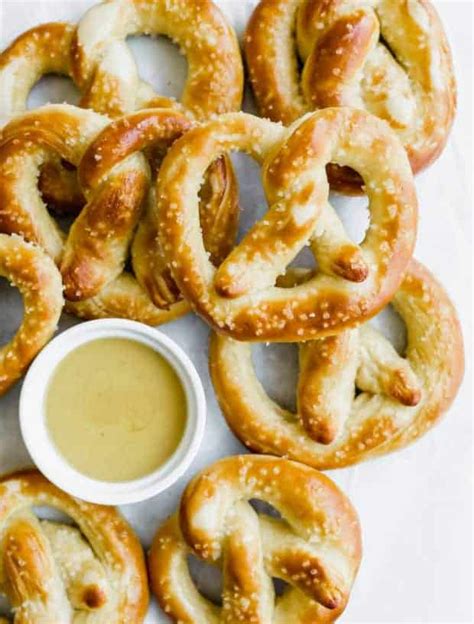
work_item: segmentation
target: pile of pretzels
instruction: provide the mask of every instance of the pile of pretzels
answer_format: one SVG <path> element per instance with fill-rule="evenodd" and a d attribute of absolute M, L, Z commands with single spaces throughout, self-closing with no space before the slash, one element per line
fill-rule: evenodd
<path fill-rule="evenodd" d="M 208 363 L 217 398 L 232 432 L 255 454 L 224 459 L 197 477 L 185 490 L 179 512 L 158 530 L 150 555 L 151 585 L 163 609 L 176 623 L 304 623 L 332 622 L 344 611 L 361 556 L 359 524 L 349 501 L 320 471 L 346 466 L 404 447 L 431 429 L 454 400 L 463 375 L 463 341 L 456 312 L 442 285 L 413 256 L 419 214 L 414 176 L 442 153 L 454 118 L 457 97 L 450 50 L 439 18 L 429 0 L 259 0 L 243 38 L 246 70 L 261 117 L 241 112 L 245 69 L 235 32 L 212 0 L 107 0 L 91 8 L 77 24 L 47 23 L 22 34 L 0 55 L 0 207 L 0 271 L 24 296 L 24 318 L 12 340 L 0 348 L 0 395 L 15 383 L 54 333 L 62 310 L 84 319 L 126 318 L 156 326 L 195 311 L 212 329 Z M 35 473 L 10 477 L 0 487 L 0 536 L 0 590 L 8 594 L 16 611 L 15 622 L 89 621 L 141 622 L 147 605 L 146 575 L 136 539 L 120 518 L 74 502 Z M 136 34 L 165 35 L 178 45 L 188 62 L 188 73 L 180 102 L 162 96 L 141 78 L 125 38 Z M 269 397 L 254 371 L 251 342 L 297 342 L 300 366 L 295 412 L 286 411 Z M 244 151 L 259 163 L 268 209 L 237 244 L 239 188 L 230 155 Z M 26 111 L 29 93 L 43 74 L 68 75 L 82 94 L 79 106 L 59 104 Z M 330 191 L 367 195 L 371 221 L 360 245 L 350 239 L 331 202 Z M 188 553 L 223 567 L 224 585 L 220 607 L 199 594 L 186 568 Z M 407 327 L 407 347 L 402 355 L 368 321 L 391 303 Z M 25 507 L 42 502 L 54 504 L 73 516 L 79 530 L 40 523 Z M 80 563 L 73 571 L 62 560 L 61 539 L 79 554 Z M 258 514 L 248 501 L 257 498 L 270 503 L 282 517 Z M 298 254 L 307 247 L 314 258 L 314 270 L 295 265 Z M 271 577 L 282 579 L 292 587 L 276 599 Z M 35 581 L 49 573 L 63 593 Z M 72 224 L 67 234 L 59 224 L 64 215 Z M 21 577 L 21 559 L 31 576 Z"/>

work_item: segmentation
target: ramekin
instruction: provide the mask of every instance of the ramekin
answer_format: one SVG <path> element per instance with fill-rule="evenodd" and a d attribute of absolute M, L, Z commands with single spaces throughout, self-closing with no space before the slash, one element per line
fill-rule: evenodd
<path fill-rule="evenodd" d="M 19 402 L 20 423 L 23 439 L 34 462 L 42 473 L 57 486 L 72 495 L 89 502 L 114 505 L 133 503 L 145 500 L 170 487 L 189 467 L 199 448 L 205 427 L 206 413 L 206 400 L 201 380 L 193 364 L 183 350 L 173 341 L 158 330 L 137 322 L 119 319 L 106 319 L 83 323 L 63 332 L 50 342 L 35 359 L 24 380 Z M 123 482 L 107 482 L 91 478 L 77 471 L 61 454 L 51 438 L 46 424 L 45 399 L 49 382 L 57 366 L 71 351 L 90 341 L 112 337 L 133 340 L 149 346 L 160 354 L 171 364 L 181 380 L 187 400 L 187 423 L 183 437 L 177 449 L 164 465 L 155 471 L 139 479 Z"/>

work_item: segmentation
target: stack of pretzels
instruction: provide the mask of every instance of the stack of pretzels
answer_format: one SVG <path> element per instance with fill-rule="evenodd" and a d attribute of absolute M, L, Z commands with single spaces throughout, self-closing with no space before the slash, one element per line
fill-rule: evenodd
<path fill-rule="evenodd" d="M 0 395 L 8 390 L 54 333 L 62 310 L 84 319 L 122 317 L 158 326 L 194 310 L 212 329 L 209 358 L 211 376 L 221 409 L 234 434 L 252 451 L 269 455 L 226 458 L 197 477 L 185 491 L 179 512 L 158 531 L 150 556 L 151 584 L 163 609 L 177 622 L 315 623 L 335 621 L 345 607 L 360 560 L 360 530 L 350 502 L 318 471 L 350 465 L 406 446 L 433 426 L 455 398 L 463 373 L 463 343 L 457 315 L 442 285 L 413 257 L 419 211 L 413 175 L 433 162 L 443 150 L 454 117 L 456 96 L 450 51 L 440 20 L 428 0 L 259 0 L 243 39 L 248 74 L 261 117 L 240 112 L 244 82 L 243 64 L 236 35 L 212 0 L 107 0 L 91 8 L 76 25 L 50 22 L 22 34 L 0 56 L 0 191 L 0 274 L 20 289 L 24 299 L 24 319 L 14 338 L 0 349 Z M 41 592 L 19 591 L 18 570 L 10 563 L 18 535 L 28 534 L 32 549 L 43 543 L 50 567 L 58 566 L 57 530 L 4 509 L 0 497 L 0 518 L 5 562 L 0 567 L 0 588 L 10 596 L 17 611 L 16 621 L 59 621 L 66 598 L 47 594 L 43 618 L 35 620 L 28 609 Z M 180 103 L 160 95 L 141 78 L 125 37 L 137 34 L 167 35 L 180 47 L 188 62 L 188 74 Z M 255 374 L 250 342 L 298 342 L 300 367 L 296 411 L 285 410 L 269 397 Z M 239 189 L 230 154 L 243 150 L 259 163 L 268 209 L 237 244 Z M 80 106 L 50 105 L 27 111 L 26 100 L 36 81 L 49 72 L 70 76 L 81 93 Z M 362 243 L 352 242 L 331 203 L 330 190 L 368 196 L 370 221 Z M 138 622 L 144 617 L 145 591 L 131 599 L 110 572 L 108 602 L 90 621 Z M 200 596 L 185 567 L 188 553 L 221 565 L 225 579 L 221 608 Z M 11 478 L 23 495 L 7 495 L 12 510 L 41 490 L 78 519 L 79 528 L 89 535 L 92 527 L 82 527 L 81 513 L 37 475 Z M 402 355 L 368 321 L 391 303 L 407 325 L 407 348 Z M 284 519 L 259 515 L 246 501 L 257 498 L 272 504 Z M 132 546 L 131 564 L 117 549 L 118 566 L 132 567 L 137 578 L 143 573 Z M 316 268 L 303 268 L 293 261 L 304 248 L 310 249 Z M 284 579 L 292 588 L 275 600 L 271 577 Z M 77 579 L 60 581 L 70 599 Z M 67 234 L 58 223 L 65 214 L 72 224 Z M 97 609 L 78 598 L 79 609 Z"/>

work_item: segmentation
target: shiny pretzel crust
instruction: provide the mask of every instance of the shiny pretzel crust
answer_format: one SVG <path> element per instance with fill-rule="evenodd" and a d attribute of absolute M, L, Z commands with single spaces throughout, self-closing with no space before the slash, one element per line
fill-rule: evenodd
<path fill-rule="evenodd" d="M 185 624 L 217 624 L 221 622 L 254 622 L 258 624 L 280 623 L 304 624 L 335 621 L 345 608 L 361 557 L 361 538 L 357 516 L 349 501 L 327 477 L 301 464 L 273 457 L 246 455 L 226 458 L 217 462 L 193 479 L 184 492 L 178 514 L 169 519 L 157 532 L 152 545 L 149 561 L 152 588 L 164 610 L 173 621 Z M 207 600 L 197 590 L 189 574 L 186 557 L 190 553 L 205 561 L 221 564 L 223 573 L 222 609 Z M 251 498 L 261 500 L 272 505 L 282 516 L 282 521 L 255 512 L 248 502 Z M 283 578 L 289 585 L 283 596 L 275 599 L 271 577 Z"/>
<path fill-rule="evenodd" d="M 411 255 L 416 234 L 417 204 L 412 175 L 405 152 L 395 135 L 384 122 L 364 112 L 353 109 L 328 109 L 308 115 L 289 129 L 243 113 L 223 115 L 192 130 L 174 144 L 163 161 L 158 178 L 158 221 L 162 247 L 178 285 L 195 310 L 216 330 L 240 340 L 299 341 L 336 333 L 369 319 L 388 302 L 399 285 Z M 198 192 L 204 171 L 216 157 L 232 150 L 244 150 L 262 164 L 263 184 L 270 207 L 264 218 L 257 222 L 217 270 L 209 262 L 202 243 L 198 217 Z M 354 167 L 364 177 L 372 222 L 360 247 L 349 240 L 328 201 L 327 163 L 334 161 Z M 305 245 L 309 245 L 322 270 L 315 278 L 292 289 L 274 287 L 277 278 Z"/>
<path fill-rule="evenodd" d="M 148 606 L 148 588 L 143 554 L 139 541 L 127 523 L 114 508 L 90 504 L 71 497 L 53 485 L 37 471 L 30 470 L 5 476 L 0 480 L 0 591 L 7 595 L 15 612 L 15 622 L 26 624 L 32 622 L 90 622 L 108 624 L 126 624 L 143 622 Z M 44 505 L 51 506 L 71 517 L 79 529 L 60 523 L 38 521 L 32 507 Z"/>
<path fill-rule="evenodd" d="M 245 37 L 245 50 L 250 79 L 261 113 L 273 120 L 289 124 L 309 110 L 335 106 L 353 106 L 366 109 L 386 120 L 398 134 L 408 152 L 414 173 L 426 167 L 436 159 L 444 148 L 452 123 L 456 106 L 456 89 L 450 50 L 441 22 L 432 4 L 427 0 L 376 0 L 367 4 L 356 0 L 261 0 L 250 20 Z M 357 191 L 361 180 L 348 170 L 332 169 L 331 181 L 334 186 L 345 191 Z M 301 58 L 304 66 L 300 76 L 296 57 Z"/>
<path fill-rule="evenodd" d="M 301 345 L 310 352 L 312 362 L 305 361 L 300 352 L 300 378 L 298 394 L 298 414 L 294 414 L 280 407 L 268 396 L 255 374 L 249 346 L 215 334 L 211 338 L 210 369 L 215 390 L 222 410 L 232 430 L 243 443 L 254 451 L 286 456 L 319 469 L 330 469 L 346 466 L 388 453 L 412 443 L 427 432 L 447 410 L 456 395 L 463 376 L 464 362 L 462 334 L 455 310 L 444 289 L 420 263 L 412 260 L 403 282 L 391 303 L 406 323 L 408 338 L 405 359 L 400 357 L 371 329 L 369 336 L 360 334 L 369 330 L 365 327 Z M 355 385 L 364 390 L 354 399 Z"/>
<path fill-rule="evenodd" d="M 41 249 L 25 242 L 20 237 L 0 234 L 0 276 L 5 277 L 11 284 L 19 289 L 23 299 L 24 316 L 21 324 L 14 336 L 7 344 L 0 346 L 0 395 L 4 394 L 21 376 L 36 355 L 52 336 L 56 329 L 63 305 L 62 286 L 60 275 L 53 262 Z"/>
<path fill-rule="evenodd" d="M 83 16 L 78 25 L 72 47 L 74 78 L 84 93 L 82 105 L 115 116 L 142 108 L 170 106 L 172 100 L 158 96 L 149 84 L 140 79 L 134 58 L 125 41 L 127 36 L 139 34 L 161 34 L 167 36 L 180 47 L 188 62 L 188 74 L 181 100 L 185 109 L 199 119 L 240 108 L 243 90 L 243 70 L 239 47 L 235 33 L 218 8 L 209 0 L 174 0 L 165 2 L 152 0 L 108 0 L 93 7 Z"/>
<path fill-rule="evenodd" d="M 0 231 L 15 233 L 42 246 L 60 265 L 67 303 L 67 310 L 83 318 L 100 318 L 108 315 L 130 318 L 155 325 L 174 319 L 188 311 L 174 282 L 156 240 L 156 223 L 151 212 L 155 197 L 149 165 L 142 152 L 157 145 L 164 149 L 193 124 L 183 114 L 171 109 L 155 109 L 136 112 L 110 123 L 107 117 L 68 105 L 52 105 L 18 116 L 3 129 L 0 149 Z M 206 245 L 214 262 L 219 263 L 229 251 L 235 236 L 238 208 L 234 176 L 230 161 L 225 158 L 212 163 L 206 175 L 205 193 L 200 204 L 200 215 Z M 78 167 L 79 186 L 88 202 L 76 218 L 66 238 L 47 210 L 36 183 L 43 164 L 58 164 L 61 158 Z M 132 262 L 137 280 L 123 269 L 131 246 Z"/>

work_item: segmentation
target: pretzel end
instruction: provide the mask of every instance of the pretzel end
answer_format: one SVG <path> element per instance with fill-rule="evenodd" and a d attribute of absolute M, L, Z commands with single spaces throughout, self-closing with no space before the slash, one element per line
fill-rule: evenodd
<path fill-rule="evenodd" d="M 333 263 L 332 269 L 335 274 L 351 282 L 360 283 L 366 280 L 369 274 L 369 269 L 363 257 L 361 250 L 356 246 L 346 246 L 341 249 L 338 257 Z"/>

